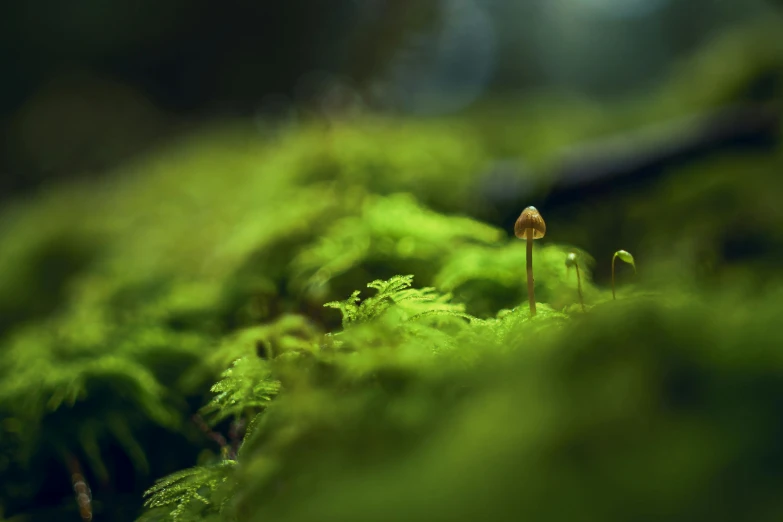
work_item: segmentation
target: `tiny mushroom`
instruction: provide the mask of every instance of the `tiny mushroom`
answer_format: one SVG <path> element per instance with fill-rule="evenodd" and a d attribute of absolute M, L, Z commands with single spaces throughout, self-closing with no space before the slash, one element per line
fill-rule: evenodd
<path fill-rule="evenodd" d="M 584 312 L 585 310 L 584 302 L 581 285 L 581 279 L 580 272 L 577 255 L 573 251 L 567 255 L 565 264 L 568 271 L 572 267 L 576 268 L 577 286 L 578 294 L 582 311 Z"/>
<path fill-rule="evenodd" d="M 527 240 L 526 251 L 527 285 L 531 316 L 536 315 L 532 256 L 533 252 L 532 245 L 533 240 L 543 238 L 546 232 L 546 225 L 541 215 L 535 207 L 530 206 L 523 211 L 515 223 L 514 231 L 517 238 Z"/>
<path fill-rule="evenodd" d="M 611 277 L 612 291 L 613 299 L 616 299 L 615 286 L 615 261 L 618 257 L 622 261 L 629 264 L 633 267 L 634 273 L 636 273 L 636 267 L 634 257 L 628 252 L 624 250 L 619 250 L 612 256 Z"/>

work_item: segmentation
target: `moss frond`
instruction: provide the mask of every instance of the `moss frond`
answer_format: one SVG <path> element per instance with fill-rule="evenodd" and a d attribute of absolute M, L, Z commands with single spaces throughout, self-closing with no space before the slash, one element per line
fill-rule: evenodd
<path fill-rule="evenodd" d="M 158 481 L 144 493 L 145 499 L 145 506 L 151 509 L 162 508 L 166 511 L 167 517 L 174 522 L 180 522 L 188 520 L 194 520 L 206 513 L 219 511 L 222 503 L 214 501 L 214 496 L 219 489 L 225 487 L 231 481 L 231 474 L 236 464 L 234 460 L 225 460 L 212 465 L 195 467 L 176 472 Z"/>
<path fill-rule="evenodd" d="M 231 367 L 222 374 L 222 379 L 212 386 L 211 391 L 217 395 L 201 410 L 212 424 L 216 424 L 229 417 L 239 418 L 247 413 L 265 409 L 281 388 L 280 382 L 273 377 L 272 371 L 268 364 L 258 357 L 243 357 L 234 362 Z"/>

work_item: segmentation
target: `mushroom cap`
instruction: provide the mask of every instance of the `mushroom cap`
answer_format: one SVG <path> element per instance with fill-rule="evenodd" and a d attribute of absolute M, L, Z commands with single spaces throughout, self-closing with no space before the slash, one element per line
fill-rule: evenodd
<path fill-rule="evenodd" d="M 546 230 L 546 224 L 538 211 L 535 207 L 530 206 L 523 211 L 517 220 L 514 227 L 514 231 L 517 238 L 526 239 L 526 229 L 533 229 L 533 239 L 539 239 L 545 236 Z"/>

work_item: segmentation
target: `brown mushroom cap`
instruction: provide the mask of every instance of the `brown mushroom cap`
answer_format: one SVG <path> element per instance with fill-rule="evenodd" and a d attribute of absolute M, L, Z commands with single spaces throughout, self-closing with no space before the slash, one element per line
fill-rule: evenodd
<path fill-rule="evenodd" d="M 539 239 L 545 236 L 546 230 L 546 224 L 538 211 L 535 207 L 531 206 L 523 211 L 515 223 L 514 231 L 517 238 L 526 239 L 526 229 L 533 229 L 533 239 Z"/>

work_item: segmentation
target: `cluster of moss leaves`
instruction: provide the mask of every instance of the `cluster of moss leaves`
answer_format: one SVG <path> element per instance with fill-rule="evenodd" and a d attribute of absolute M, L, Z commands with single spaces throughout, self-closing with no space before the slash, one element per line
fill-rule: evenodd
<path fill-rule="evenodd" d="M 499 518 L 512 511 L 552 520 L 578 509 L 586 518 L 619 519 L 658 501 L 702 515 L 709 486 L 698 473 L 709 474 L 729 491 L 752 493 L 758 521 L 778 507 L 765 488 L 777 485 L 758 463 L 776 464 L 772 441 L 777 424 L 762 425 L 778 395 L 774 314 L 780 311 L 778 295 L 684 295 L 667 298 L 634 291 L 623 276 L 617 306 L 608 301 L 609 291 L 590 283 L 589 256 L 582 253 L 587 316 L 579 311 L 574 274 L 567 274 L 564 259 L 573 242 L 608 260 L 594 233 L 634 252 L 650 287 L 698 276 L 687 251 L 669 250 L 673 239 L 659 221 L 662 200 L 679 216 L 697 204 L 695 216 L 677 220 L 683 250 L 699 239 L 713 249 L 729 223 L 739 232 L 756 195 L 764 210 L 751 217 L 775 246 L 783 217 L 773 206 L 779 185 L 771 175 L 781 155 L 725 157 L 709 170 L 697 167 L 626 202 L 609 201 L 604 208 L 627 210 L 624 224 L 590 206 L 570 225 L 548 215 L 549 235 L 534 248 L 539 315 L 532 320 L 525 309 L 524 244 L 503 230 L 470 216 L 486 209 L 474 205 L 479 176 L 498 154 L 531 155 L 535 165 L 573 139 L 653 120 L 656 109 L 634 109 L 623 124 L 581 102 L 568 102 L 547 116 L 514 123 L 519 149 L 492 136 L 507 136 L 504 119 L 494 130 L 470 115 L 460 122 L 372 119 L 334 124 L 328 131 L 307 125 L 263 138 L 246 128 L 218 130 L 136 160 L 102 184 L 61 186 L 2 212 L 0 224 L 0 508 L 27 521 L 78 517 L 65 462 L 80 460 L 93 489 L 95 516 L 127 521 L 138 516 L 142 492 L 156 478 L 167 477 L 150 491 L 147 520 L 251 520 L 274 516 L 283 520 L 436 519 Z M 226 437 L 231 424 L 247 426 L 243 443 L 218 446 L 190 418 L 198 409 L 207 423 Z M 713 105 L 711 96 L 691 98 L 668 85 L 662 98 L 672 114 Z M 691 464 L 680 494 L 661 454 L 666 447 Z M 764 263 L 721 275 L 735 285 L 751 267 L 771 287 L 775 274 Z M 706 187 L 710 195 L 733 194 L 721 215 L 691 187 Z M 700 400 L 683 413 L 667 402 L 679 392 Z M 650 473 L 650 482 L 624 480 L 636 466 Z M 31 509 L 48 497 L 58 499 L 50 511 Z M 374 296 L 352 294 L 373 280 Z M 661 482 L 673 489 L 657 494 L 647 486 Z M 121 504 L 116 490 L 132 493 L 130 505 Z M 761 427 L 737 433 L 745 419 Z M 726 88 L 734 89 L 745 80 L 731 76 Z M 728 505 L 715 508 L 718 517 L 733 513 Z M 629 229 L 646 242 L 627 243 Z M 699 442 L 715 431 L 715 446 Z M 344 318 L 323 303 L 335 301 Z M 743 176 L 756 171 L 757 185 Z"/>
<path fill-rule="evenodd" d="M 326 301 L 347 295 L 364 281 L 401 272 L 417 273 L 421 281 L 471 296 L 485 287 L 495 293 L 475 300 L 470 312 L 482 318 L 522 301 L 525 283 L 518 270 L 524 259 L 523 246 L 498 228 L 459 215 L 445 215 L 426 208 L 410 193 L 381 195 L 341 178 L 317 182 L 307 177 L 325 155 L 320 134 L 302 131 L 284 138 L 289 143 L 233 158 L 239 139 L 231 134 L 228 152 L 217 138 L 211 151 L 191 142 L 179 153 L 150 157 L 103 186 L 62 188 L 40 196 L 34 204 L 20 204 L 5 213 L 0 224 L 4 240 L 0 246 L 0 305 L 3 329 L 0 341 L 0 392 L 5 450 L 0 464 L 7 481 L 2 502 L 11 514 L 34 501 L 59 480 L 63 505 L 71 505 L 66 464 L 74 457 L 85 465 L 97 492 L 139 472 L 137 484 L 147 476 L 161 476 L 191 461 L 208 442 L 189 418 L 193 411 L 209 399 L 209 386 L 237 356 L 237 346 L 276 345 L 293 329 L 313 327 L 291 322 L 298 313 L 323 329 L 337 326 L 339 320 L 321 306 Z M 552 246 L 540 248 L 541 294 L 567 303 L 575 291 L 567 284 L 561 249 Z M 213 153 L 227 173 L 217 182 L 202 169 Z M 171 455 L 160 455 L 163 440 L 187 440 Z M 217 404 L 217 417 L 234 414 L 230 402 Z M 491 260 L 495 268 L 482 272 L 476 268 Z M 37 474 L 32 470 L 49 468 L 54 472 Z"/>

